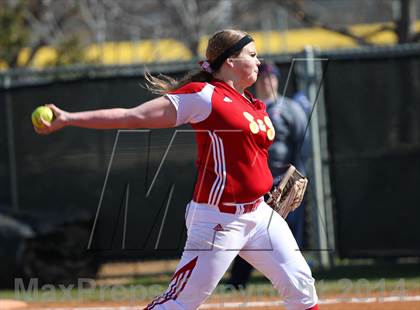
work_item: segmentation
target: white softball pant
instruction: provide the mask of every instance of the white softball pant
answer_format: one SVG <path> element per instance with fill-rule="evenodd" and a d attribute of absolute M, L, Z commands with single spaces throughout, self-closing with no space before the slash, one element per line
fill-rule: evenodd
<path fill-rule="evenodd" d="M 234 259 L 238 254 L 266 276 L 272 283 L 284 300 L 286 309 L 297 310 L 304 310 L 316 305 L 318 299 L 310 269 L 301 253 L 287 224 L 282 217 L 263 202 L 253 212 L 242 214 L 221 213 L 218 209 L 205 204 L 192 202 L 188 205 L 186 213 L 187 239 L 182 257 L 175 273 L 167 290 L 148 305 L 146 309 L 187 310 L 197 309 L 212 293 Z"/>

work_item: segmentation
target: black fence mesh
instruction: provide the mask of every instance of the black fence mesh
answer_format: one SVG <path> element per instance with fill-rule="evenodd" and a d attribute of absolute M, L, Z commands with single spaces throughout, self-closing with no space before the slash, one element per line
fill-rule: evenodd
<path fill-rule="evenodd" d="M 330 162 L 335 211 L 337 223 L 336 240 L 341 256 L 351 257 L 420 255 L 420 227 L 418 223 L 420 216 L 420 192 L 417 187 L 420 182 L 420 58 L 415 54 L 399 56 L 361 57 L 349 55 L 335 59 L 330 57 L 325 76 L 325 90 L 329 138 Z"/>
<path fill-rule="evenodd" d="M 151 224 L 160 227 L 163 212 L 160 208 L 172 183 L 176 184 L 177 192 L 185 195 L 172 197 L 171 218 L 165 225 L 181 225 L 186 203 L 191 195 L 194 178 L 194 165 L 195 146 L 192 134 L 188 138 L 177 136 L 166 159 L 171 165 L 164 165 L 154 189 L 146 201 L 144 197 L 145 181 L 150 183 L 174 133 L 174 130 L 158 130 L 151 132 L 122 132 L 116 142 L 117 131 L 100 131 L 71 128 L 49 136 L 39 136 L 34 133 L 30 119 L 31 112 L 38 105 L 53 102 L 65 110 L 74 111 L 114 107 L 131 107 L 152 97 L 139 83 L 144 82 L 142 77 L 82 80 L 71 82 L 59 82 L 41 86 L 17 88 L 8 91 L 13 103 L 13 115 L 17 172 L 18 198 L 19 212 L 34 213 L 39 215 L 56 214 L 60 217 L 78 217 L 88 214 L 92 221 L 97 214 L 97 219 L 92 241 L 91 248 L 98 251 L 115 249 L 116 253 L 122 251 L 122 230 L 117 230 L 126 208 L 120 209 L 125 197 L 125 187 L 129 184 L 131 191 L 127 212 L 125 247 L 142 249 L 143 239 L 147 237 Z M 10 186 L 2 188 L 2 205 L 10 204 Z M 9 171 L 6 159 L 2 164 L 2 170 Z M 6 136 L 3 127 L 1 137 Z M 186 143 L 189 147 L 179 148 Z M 170 237 L 174 234 L 163 234 Z"/>
<path fill-rule="evenodd" d="M 70 111 L 133 106 L 153 97 L 139 85 L 144 82 L 142 75 L 126 75 L 105 78 L 88 78 L 35 85 L 31 84 L 1 91 L 0 136 L 0 205 L 11 207 L 12 200 L 6 117 L 12 117 L 13 123 L 17 173 L 18 211 L 36 214 L 40 218 L 57 219 L 87 215 L 94 230 L 92 236 L 83 246 L 114 257 L 166 257 L 179 255 L 183 247 L 185 207 L 191 197 L 195 178 L 195 140 L 187 125 L 174 137 L 174 129 L 120 132 L 117 143 L 117 131 L 105 131 L 70 128 L 47 137 L 40 137 L 33 132 L 29 116 L 36 106 L 50 102 Z M 419 57 L 410 53 L 401 55 L 395 50 L 391 56 L 358 57 L 350 53 L 336 57 L 330 54 L 324 82 L 328 122 L 330 162 L 336 224 L 336 241 L 341 257 L 361 257 L 395 255 L 420 255 L 420 227 L 418 223 L 420 216 L 420 192 L 417 188 L 420 183 L 420 136 Z M 281 62 L 280 67 L 284 86 L 291 62 Z M 291 97 L 296 87 L 296 76 L 292 75 L 285 94 Z M 13 115 L 6 115 L 6 100 L 11 100 Z M 148 197 L 147 192 L 160 165 L 161 169 Z M 171 75 L 180 76 L 186 72 L 177 68 Z M 167 151 L 167 155 L 161 167 L 162 159 Z"/>
<path fill-rule="evenodd" d="M 12 202 L 10 183 L 10 167 L 8 149 L 7 125 L 6 100 L 6 93 L 2 91 L 0 94 L 1 98 L 0 113 L 0 185 L 0 205 L 6 205 L 11 206 Z"/>
<path fill-rule="evenodd" d="M 33 130 L 30 118 L 31 113 L 39 104 L 54 103 L 64 110 L 77 111 L 116 107 L 132 107 L 153 97 L 142 85 L 145 81 L 142 75 L 125 77 L 81 79 L 71 81 L 59 81 L 42 85 L 17 87 L 3 92 L 4 100 L 8 95 L 12 103 L 17 174 L 18 202 L 18 213 L 27 213 L 52 219 L 87 217 L 91 219 L 92 237 L 82 245 L 109 257 L 128 258 L 179 256 L 183 248 L 185 235 L 184 217 L 187 203 L 191 200 L 196 173 L 195 168 L 196 150 L 194 133 L 189 125 L 175 129 L 120 131 L 105 131 L 70 128 L 48 136 L 39 136 Z M 7 147 L 1 150 L 2 159 L 0 176 L 5 185 L 1 189 L 1 205 L 11 207 L 10 172 Z M 7 132 L 5 122 L 1 122 L 0 135 L 2 145 L 7 145 Z M 186 72 L 180 70 L 171 72 L 171 76 L 180 77 Z M 286 73 L 289 65 L 284 64 Z"/>

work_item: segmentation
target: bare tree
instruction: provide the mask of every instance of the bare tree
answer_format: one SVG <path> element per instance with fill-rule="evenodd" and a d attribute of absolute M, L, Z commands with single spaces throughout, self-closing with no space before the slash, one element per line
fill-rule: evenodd
<path fill-rule="evenodd" d="M 222 28 L 226 26 L 231 17 L 232 2 L 228 0 L 209 1 L 187 0 L 160 0 L 161 4 L 165 9 L 167 20 L 171 25 L 178 25 L 178 29 L 173 32 L 174 37 L 185 43 L 194 56 L 198 56 L 198 49 L 201 36 L 208 34 L 209 29 Z M 165 25 L 169 29 L 170 25 Z"/>
<path fill-rule="evenodd" d="M 246 30 L 262 30 L 278 29 L 279 23 L 279 11 L 284 12 L 302 26 L 307 27 L 319 27 L 351 38 L 359 45 L 372 45 L 371 37 L 383 31 L 395 31 L 400 39 L 399 42 L 411 42 L 419 39 L 413 32 L 413 22 L 415 18 L 415 0 L 394 0 L 381 3 L 381 7 L 389 6 L 389 11 L 399 12 L 401 14 L 394 14 L 394 25 L 387 24 L 372 31 L 361 35 L 354 33 L 350 27 L 332 23 L 323 19 L 315 12 L 310 10 L 308 5 L 316 1 L 302 0 L 265 0 L 263 4 L 257 0 L 145 0 L 139 1 L 121 0 L 117 1 L 109 0 L 102 0 L 109 12 L 114 12 L 113 18 L 119 26 L 120 34 L 124 36 L 121 28 L 125 27 L 128 32 L 137 34 L 139 38 L 159 38 L 170 37 L 184 43 L 194 56 L 199 56 L 199 42 L 202 37 L 222 28 L 231 27 L 236 27 Z M 403 38 L 408 28 L 411 32 L 407 39 Z M 374 8 L 378 6 L 379 2 L 370 1 Z M 85 1 L 99 1 L 100 0 L 82 0 Z"/>
<path fill-rule="evenodd" d="M 238 28 L 249 31 L 287 30 L 289 22 L 292 27 L 319 27 L 352 38 L 358 45 L 372 45 L 371 37 L 385 30 L 396 32 L 399 43 L 414 42 L 420 40 L 420 34 L 415 32 L 414 25 L 417 0 L 389 0 L 385 1 L 369 0 L 367 6 L 373 11 L 381 9 L 392 13 L 392 24 L 387 24 L 371 32 L 360 35 L 352 31 L 350 26 L 340 23 L 341 14 L 346 14 L 350 22 L 355 18 L 342 11 L 339 18 L 329 11 L 332 5 L 343 2 L 336 1 L 326 2 L 311 0 L 266 0 L 262 3 L 258 0 L 82 0 L 1 0 L 0 23 L 2 27 L 0 34 L 0 58 L 11 67 L 16 67 L 22 48 L 29 47 L 30 53 L 25 63 L 20 57 L 20 65 L 31 66 L 37 52 L 44 46 L 51 46 L 59 50 L 58 56 L 65 60 L 56 62 L 56 64 L 86 61 L 83 57 L 82 49 L 83 45 L 113 41 L 172 38 L 184 44 L 195 58 L 200 55 L 200 41 L 203 37 L 223 28 Z M 350 8 L 351 2 L 346 2 Z"/>
<path fill-rule="evenodd" d="M 362 35 L 358 35 L 352 32 L 349 27 L 343 26 L 336 26 L 329 23 L 322 22 L 320 18 L 314 14 L 307 11 L 303 5 L 306 2 L 303 0 L 284 0 L 276 2 L 283 7 L 297 20 L 304 26 L 313 27 L 318 27 L 337 33 L 344 35 L 351 38 L 357 43 L 361 45 L 371 45 L 369 38 L 381 32 L 390 30 L 395 32 L 397 35 L 399 43 L 405 43 L 418 41 L 420 38 L 420 34 L 415 34 L 414 24 L 416 20 L 416 0 L 392 0 L 392 8 L 394 15 L 393 25 L 385 25 L 369 33 Z"/>
<path fill-rule="evenodd" d="M 120 25 L 129 29 L 140 29 L 136 32 L 143 38 L 162 38 L 169 37 L 184 43 L 193 55 L 197 56 L 199 52 L 199 43 L 202 36 L 210 33 L 215 30 L 229 26 L 231 20 L 232 6 L 237 1 L 225 0 L 162 0 L 150 1 L 146 0 L 141 2 L 131 1 L 105 1 L 108 8 L 116 13 L 114 17 Z"/>
<path fill-rule="evenodd" d="M 22 0 L 18 1 L 10 0 L 2 3 L 2 12 L 0 15 L 0 22 L 5 25 L 2 30 L 2 35 L 0 43 L 1 58 L 6 62 L 9 68 L 17 67 L 20 60 L 20 65 L 25 66 L 31 66 L 35 56 L 41 47 L 46 46 L 59 46 L 62 44 L 67 45 L 71 42 L 70 48 L 63 52 L 62 55 L 73 53 L 78 49 L 78 42 L 76 34 L 66 29 L 67 23 L 75 18 L 78 13 L 78 9 L 75 1 L 29 0 Z M 25 60 L 19 59 L 19 55 L 25 47 L 29 48 L 29 53 Z M 9 38 L 14 38 L 12 43 Z M 76 59 L 71 58 L 72 62 Z"/>

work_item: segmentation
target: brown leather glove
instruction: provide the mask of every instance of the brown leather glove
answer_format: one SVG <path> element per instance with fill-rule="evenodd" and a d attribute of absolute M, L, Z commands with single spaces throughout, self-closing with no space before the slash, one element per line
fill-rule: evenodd
<path fill-rule="evenodd" d="M 268 198 L 266 202 L 269 205 L 284 218 L 286 218 L 288 214 L 298 208 L 302 202 L 307 187 L 308 179 L 301 174 L 293 165 L 290 165 L 286 172 L 278 184 L 274 186 L 273 190 L 268 193 Z"/>

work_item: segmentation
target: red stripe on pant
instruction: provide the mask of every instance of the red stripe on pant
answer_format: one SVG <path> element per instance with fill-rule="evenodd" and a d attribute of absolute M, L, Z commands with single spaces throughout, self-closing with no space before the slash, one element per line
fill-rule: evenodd
<path fill-rule="evenodd" d="M 312 307 L 307 309 L 308 310 L 318 310 L 318 308 L 319 310 L 318 305 L 316 305 Z"/>
<path fill-rule="evenodd" d="M 154 308 L 157 304 L 162 304 L 171 299 L 175 300 L 184 288 L 196 264 L 198 256 L 192 260 L 185 265 L 174 274 L 172 278 L 170 283 L 175 282 L 170 286 L 169 291 L 156 298 L 148 305 L 142 310 L 150 310 Z M 177 291 L 181 282 L 181 286 L 178 292 Z M 184 275 L 186 275 L 186 279 L 184 281 Z"/>

